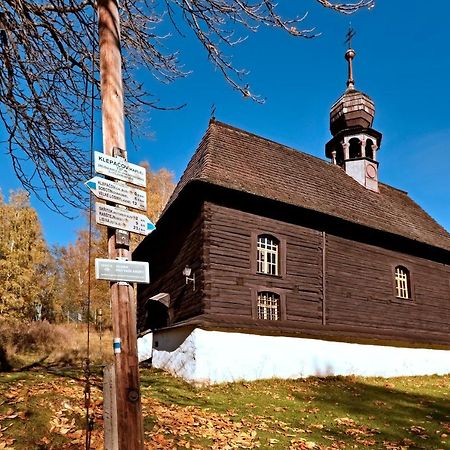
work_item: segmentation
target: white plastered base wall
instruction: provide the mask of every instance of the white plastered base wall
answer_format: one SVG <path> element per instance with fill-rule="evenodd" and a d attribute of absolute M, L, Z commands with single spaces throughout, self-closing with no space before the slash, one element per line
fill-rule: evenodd
<path fill-rule="evenodd" d="M 391 377 L 450 373 L 450 351 L 414 348 L 404 348 L 346 343 L 302 338 L 258 335 L 217 331 L 208 331 L 197 328 L 174 328 L 149 334 L 140 339 L 139 347 L 140 360 L 148 359 L 152 346 L 152 365 L 195 383 L 216 383 L 273 378 L 299 378 L 311 376 L 350 375 Z"/>

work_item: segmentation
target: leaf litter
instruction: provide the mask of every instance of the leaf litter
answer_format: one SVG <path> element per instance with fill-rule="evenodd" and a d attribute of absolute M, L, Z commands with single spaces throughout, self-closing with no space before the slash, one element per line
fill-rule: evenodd
<path fill-rule="evenodd" d="M 417 448 L 448 449 L 448 436 L 450 432 L 450 412 L 446 406 L 436 412 L 435 398 L 416 402 L 415 398 L 403 398 L 396 404 L 395 397 L 389 398 L 381 391 L 380 398 L 364 400 L 364 394 L 358 395 L 358 402 L 367 402 L 361 414 L 348 414 L 349 406 L 343 407 L 344 397 L 332 381 L 305 380 L 282 383 L 270 381 L 251 384 L 195 389 L 165 375 L 152 374 L 156 387 L 144 388 L 142 402 L 145 421 L 145 434 L 146 450 L 173 449 L 203 449 L 222 450 L 245 449 L 331 450 L 353 448 L 368 448 L 392 450 L 405 450 Z M 14 449 L 71 450 L 84 449 L 85 442 L 83 392 L 83 382 L 62 377 L 39 376 L 28 373 L 20 383 L 0 383 L 0 450 Z M 103 449 L 102 396 L 101 390 L 93 385 L 91 411 L 96 422 L 91 438 L 91 450 Z M 395 430 L 395 425 L 387 424 L 385 414 L 379 409 L 403 407 L 405 399 L 411 403 L 415 402 L 421 417 L 408 416 L 404 427 Z M 32 430 L 33 421 L 41 412 L 46 414 L 44 426 L 25 437 L 18 432 L 25 427 Z M 395 380 L 384 385 L 394 397 L 398 385 Z M 327 402 L 323 403 L 323 396 L 319 391 L 326 387 Z M 269 396 L 260 398 L 262 385 Z M 218 391 L 227 399 L 219 402 Z M 443 384 L 442 379 L 437 379 L 437 384 Z M 351 392 L 355 387 L 351 386 L 346 389 Z M 447 392 L 443 391 L 443 397 L 448 398 Z M 342 384 L 351 382 L 336 380 Z M 246 398 L 241 389 L 249 394 Z M 434 381 L 430 377 L 429 386 Z M 102 385 L 99 378 L 96 384 Z"/>

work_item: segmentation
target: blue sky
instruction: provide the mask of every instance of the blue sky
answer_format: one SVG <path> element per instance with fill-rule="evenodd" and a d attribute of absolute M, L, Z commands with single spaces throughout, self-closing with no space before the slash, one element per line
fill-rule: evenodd
<path fill-rule="evenodd" d="M 283 2 L 281 11 L 290 14 L 310 12 L 304 23 L 306 28 L 315 27 L 321 34 L 318 38 L 309 40 L 291 37 L 278 30 L 261 29 L 237 47 L 230 49 L 235 65 L 250 70 L 247 80 L 253 91 L 267 98 L 263 106 L 245 99 L 226 84 L 219 72 L 210 65 L 205 54 L 191 35 L 182 38 L 175 34 L 168 44 L 173 50 L 179 49 L 186 70 L 193 71 L 188 77 L 167 86 L 160 85 L 150 77 L 144 80 L 149 88 L 165 105 L 188 104 L 183 110 L 168 112 L 150 111 L 149 129 L 153 134 L 152 139 L 138 138 L 136 148 L 129 144 L 129 159 L 134 163 L 147 159 L 154 169 L 165 167 L 173 171 L 179 178 L 207 127 L 212 103 L 216 106 L 217 119 L 311 154 L 324 158 L 324 145 L 330 139 L 329 124 L 329 108 L 345 89 L 346 69 L 344 39 L 350 22 L 357 33 L 352 43 L 357 54 L 354 63 L 355 87 L 365 92 L 374 100 L 376 108 L 374 127 L 384 134 L 379 155 L 381 181 L 404 190 L 444 227 L 450 229 L 449 199 L 450 195 L 449 173 L 450 169 L 450 27 L 450 3 L 436 0 L 426 2 L 399 0 L 394 2 L 378 0 L 375 8 L 349 17 L 324 9 L 311 0 Z M 52 212 L 33 198 L 32 203 L 39 213 L 48 243 L 65 244 L 75 238 L 75 231 L 83 225 L 83 219 L 69 220 Z M 3 168 L 0 185 L 4 193 L 18 185 L 9 168 L 7 157 L 2 151 L 0 159 Z M 97 126 L 95 140 L 100 151 L 101 131 Z"/>

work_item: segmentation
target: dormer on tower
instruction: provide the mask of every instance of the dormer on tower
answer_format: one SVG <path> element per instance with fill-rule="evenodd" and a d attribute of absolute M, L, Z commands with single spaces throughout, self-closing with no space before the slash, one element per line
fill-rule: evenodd
<path fill-rule="evenodd" d="M 354 84 L 352 62 L 356 52 L 350 47 L 345 54 L 348 65 L 348 73 L 347 88 L 345 92 L 333 105 L 330 112 L 330 130 L 333 137 L 326 145 L 326 156 L 331 159 L 333 163 L 338 165 L 344 169 L 346 173 L 368 189 L 378 193 L 378 169 L 377 152 L 381 144 L 382 134 L 371 128 L 376 110 L 373 101 L 364 93 L 355 89 Z"/>

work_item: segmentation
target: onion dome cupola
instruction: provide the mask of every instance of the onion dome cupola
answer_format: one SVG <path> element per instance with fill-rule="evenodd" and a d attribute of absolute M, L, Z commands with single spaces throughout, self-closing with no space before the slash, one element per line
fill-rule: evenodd
<path fill-rule="evenodd" d="M 345 55 L 348 65 L 348 73 L 347 88 L 343 95 L 332 105 L 330 113 L 330 130 L 333 137 L 326 145 L 326 156 L 331 159 L 333 163 L 338 165 L 344 169 L 346 173 L 368 189 L 378 193 L 378 169 L 377 152 L 380 146 L 382 134 L 372 128 L 375 112 L 375 106 L 371 98 L 364 93 L 355 89 L 354 85 L 352 64 L 356 53 L 353 49 L 349 48 Z"/>

